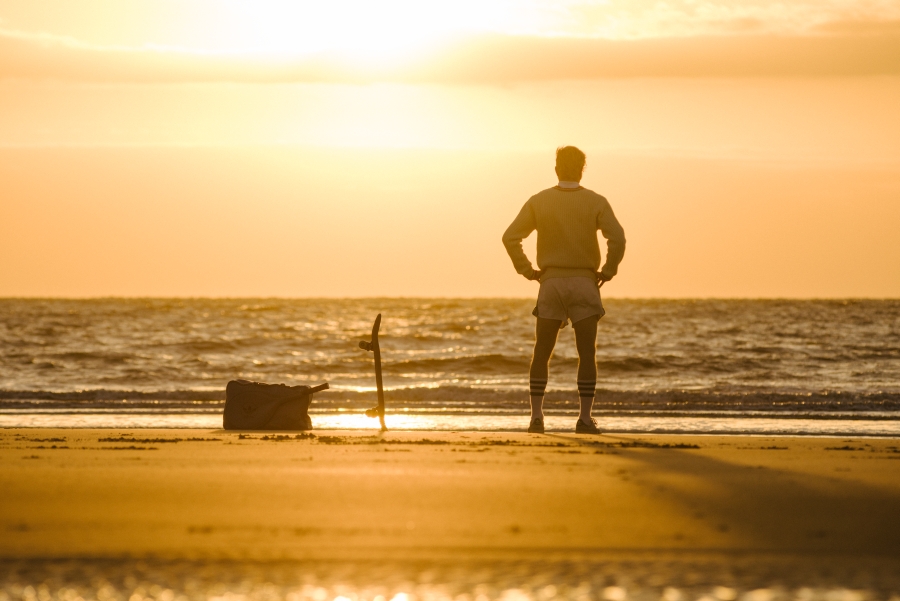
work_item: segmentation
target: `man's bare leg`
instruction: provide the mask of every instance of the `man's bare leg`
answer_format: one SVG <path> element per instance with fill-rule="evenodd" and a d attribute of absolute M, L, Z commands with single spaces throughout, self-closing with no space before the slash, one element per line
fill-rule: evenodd
<path fill-rule="evenodd" d="M 556 343 L 561 324 L 561 320 L 553 320 L 538 317 L 536 321 L 536 337 L 532 363 L 530 369 L 531 419 L 539 418 L 543 420 L 543 398 L 547 383 L 549 371 L 549 361 Z"/>
<path fill-rule="evenodd" d="M 579 359 L 577 377 L 580 405 L 580 412 L 579 419 L 586 423 L 591 423 L 591 413 L 595 392 L 597 375 L 596 358 L 596 339 L 599 316 L 592 316 L 574 323 L 572 327 L 575 331 L 576 343 Z"/>

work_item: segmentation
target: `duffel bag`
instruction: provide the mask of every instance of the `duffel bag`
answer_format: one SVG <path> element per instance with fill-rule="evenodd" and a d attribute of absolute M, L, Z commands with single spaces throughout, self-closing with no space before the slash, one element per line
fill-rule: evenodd
<path fill-rule="evenodd" d="M 327 383 L 312 387 L 304 385 L 290 386 L 283 384 L 268 384 L 240 379 L 228 382 L 226 389 L 226 400 L 223 419 L 223 425 L 225 430 L 311 430 L 312 426 L 308 411 L 313 393 L 330 388 Z"/>

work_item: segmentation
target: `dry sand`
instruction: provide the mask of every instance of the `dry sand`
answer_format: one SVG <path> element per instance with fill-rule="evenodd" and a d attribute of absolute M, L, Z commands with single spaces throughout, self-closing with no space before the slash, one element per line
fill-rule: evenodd
<path fill-rule="evenodd" d="M 396 557 L 479 555 L 506 557 L 684 551 L 743 551 L 812 554 L 849 553 L 900 556 L 900 442 L 894 440 L 802 438 L 651 436 L 604 436 L 391 432 L 382 436 L 356 432 L 331 432 L 306 435 L 173 430 L 5 430 L 0 433 L 0 531 L 0 556 L 121 556 L 297 558 L 342 558 L 368 554 L 372 549 Z"/>
<path fill-rule="evenodd" d="M 54 558 L 221 562 L 446 562 L 563 562 L 572 567 L 627 562 L 712 562 L 784 578 L 824 566 L 874 570 L 876 586 L 893 588 L 883 574 L 900 574 L 900 440 L 718 436 L 550 435 L 417 432 L 319 432 L 314 435 L 184 430 L 22 430 L 0 430 L 0 558 L 19 563 Z"/>

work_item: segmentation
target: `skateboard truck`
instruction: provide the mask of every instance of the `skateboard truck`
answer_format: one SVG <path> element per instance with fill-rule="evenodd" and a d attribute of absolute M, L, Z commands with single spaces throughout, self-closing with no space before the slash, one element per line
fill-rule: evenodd
<path fill-rule="evenodd" d="M 379 313 L 376 318 L 372 330 L 371 341 L 359 341 L 359 347 L 366 351 L 374 352 L 376 382 L 378 403 L 376 407 L 366 410 L 365 414 L 369 417 L 378 417 L 380 421 L 381 430 L 386 432 L 385 417 L 385 403 L 384 398 L 380 350 L 378 336 L 382 315 Z"/>

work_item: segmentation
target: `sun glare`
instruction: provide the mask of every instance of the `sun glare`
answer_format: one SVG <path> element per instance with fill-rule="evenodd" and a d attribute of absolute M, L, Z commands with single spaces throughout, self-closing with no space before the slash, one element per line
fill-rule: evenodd
<path fill-rule="evenodd" d="M 456 35 L 494 30 L 502 16 L 501 6 L 463 0 L 451 4 L 422 2 L 414 0 L 388 0 L 376 3 L 363 0 L 342 0 L 325 3 L 301 3 L 284 0 L 232 0 L 216 4 L 216 47 L 229 52 L 249 52 L 291 56 L 330 53 L 348 56 L 358 60 L 379 59 L 401 56 Z"/>

